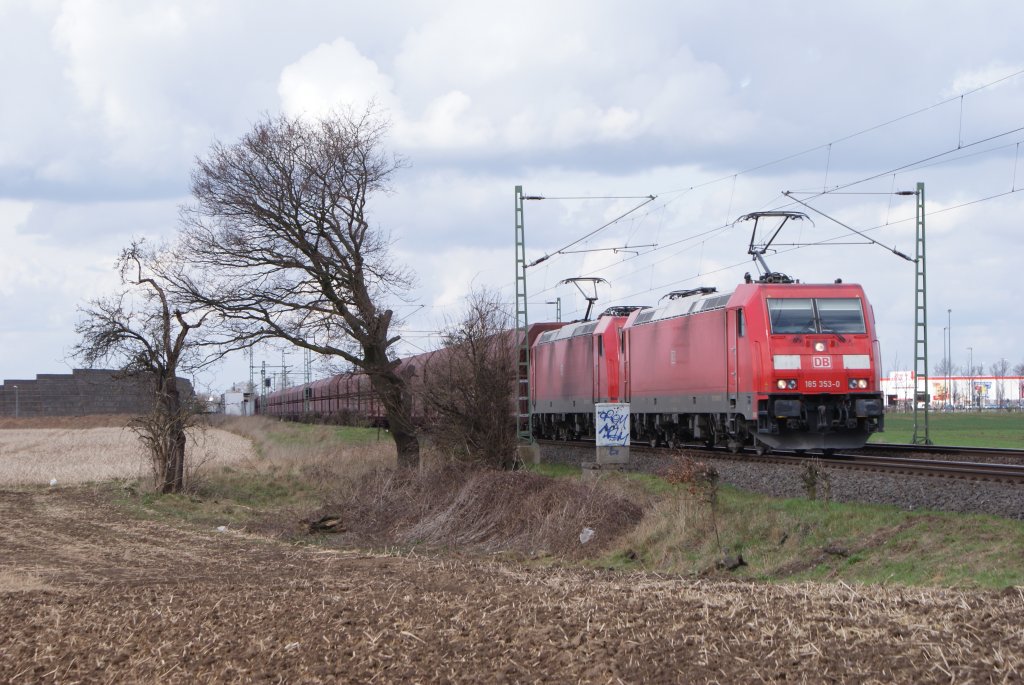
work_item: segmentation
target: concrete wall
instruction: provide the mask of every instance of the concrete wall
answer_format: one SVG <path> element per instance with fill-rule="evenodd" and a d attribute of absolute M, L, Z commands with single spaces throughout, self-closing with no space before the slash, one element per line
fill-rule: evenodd
<path fill-rule="evenodd" d="M 10 417 L 71 416 L 102 414 L 141 414 L 152 406 L 152 385 L 144 378 L 118 378 L 115 370 L 76 369 L 70 374 L 41 374 L 30 380 L 5 380 L 0 387 L 0 415 Z M 179 378 L 179 386 L 184 394 L 191 395 L 193 390 L 188 380 Z"/>

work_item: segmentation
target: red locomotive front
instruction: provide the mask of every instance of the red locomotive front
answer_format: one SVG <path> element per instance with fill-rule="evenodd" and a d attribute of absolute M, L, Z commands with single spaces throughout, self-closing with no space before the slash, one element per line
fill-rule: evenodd
<path fill-rule="evenodd" d="M 758 336 L 763 332 L 767 341 L 761 361 L 763 371 L 752 389 L 756 396 L 757 440 L 770 446 L 791 449 L 845 449 L 862 447 L 871 433 L 882 430 L 884 423 L 880 376 L 880 357 L 872 310 L 859 285 L 837 283 L 825 285 L 786 284 L 760 284 L 753 286 L 757 293 L 750 313 L 765 318 L 758 325 Z"/>
<path fill-rule="evenodd" d="M 881 430 L 883 423 L 877 345 L 872 312 L 859 285 L 835 284 L 759 283 L 743 283 L 732 294 L 718 294 L 708 287 L 672 293 L 666 305 L 633 314 L 624 329 L 624 400 L 631 402 L 633 438 L 655 444 L 677 444 L 690 441 L 729 445 L 733 449 L 752 444 L 760 448 L 833 450 L 863 446 L 871 432 Z"/>

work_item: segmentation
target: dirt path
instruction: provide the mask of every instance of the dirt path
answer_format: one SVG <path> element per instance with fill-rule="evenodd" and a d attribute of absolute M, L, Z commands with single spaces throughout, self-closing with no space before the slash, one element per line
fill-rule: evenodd
<path fill-rule="evenodd" d="M 84 490 L 0 493 L 0 682 L 246 681 L 465 682 L 672 682 L 786 680 L 865 682 L 998 682 L 1024 679 L 1024 599 L 1021 592 L 983 593 L 815 585 L 777 586 L 576 570 L 528 568 L 452 558 L 399 557 L 316 550 L 238 534 L 127 520 Z"/>

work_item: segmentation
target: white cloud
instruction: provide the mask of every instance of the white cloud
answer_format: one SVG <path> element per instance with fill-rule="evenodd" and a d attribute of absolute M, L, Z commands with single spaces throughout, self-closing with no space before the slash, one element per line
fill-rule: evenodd
<path fill-rule="evenodd" d="M 304 115 L 315 116 L 346 108 L 361 109 L 368 102 L 375 101 L 384 109 L 394 111 L 399 105 L 393 93 L 392 79 L 380 71 L 376 63 L 361 54 L 349 39 L 339 38 L 328 44 L 321 44 L 281 71 L 278 88 L 282 109 L 291 116 Z"/>
<path fill-rule="evenodd" d="M 428 105 L 419 121 L 398 120 L 396 127 L 396 142 L 406 149 L 431 148 L 450 151 L 468 148 L 482 148 L 494 140 L 494 132 L 491 124 L 486 117 L 475 114 L 473 110 L 473 101 L 465 92 L 453 91 L 438 97 Z"/>
<path fill-rule="evenodd" d="M 591 144 L 630 142 L 649 135 L 661 148 L 729 141 L 748 136 L 755 119 L 732 97 L 734 79 L 717 65 L 695 59 L 684 47 L 674 46 L 667 60 L 662 50 L 669 39 L 649 18 L 638 23 L 656 32 L 642 39 L 622 37 L 614 21 L 591 16 L 584 4 L 566 3 L 534 8 L 544 18 L 538 21 L 530 7 L 496 16 L 492 8 L 475 3 L 459 3 L 444 7 L 435 18 L 409 31 L 392 62 L 372 61 L 345 37 L 316 47 L 282 70 L 278 91 L 286 113 L 321 112 L 374 99 L 392 113 L 396 144 L 413 155 L 420 150 L 444 150 L 483 158 L 502 151 L 572 151 Z"/>
<path fill-rule="evenodd" d="M 951 84 L 942 93 L 943 98 L 956 97 L 1024 70 L 1024 64 L 1008 65 L 998 59 L 985 66 L 979 68 L 958 70 L 954 76 Z M 1000 82 L 991 88 L 997 88 L 1006 87 L 1019 88 L 1018 82 L 1014 80 Z"/>

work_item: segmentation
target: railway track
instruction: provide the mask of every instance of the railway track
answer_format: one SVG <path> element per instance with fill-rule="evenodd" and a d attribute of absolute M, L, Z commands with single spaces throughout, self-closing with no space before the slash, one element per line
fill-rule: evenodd
<path fill-rule="evenodd" d="M 787 464 L 802 464 L 808 459 L 818 459 L 822 464 L 832 468 L 877 472 L 898 475 L 910 475 L 987 481 L 1018 484 L 1024 484 L 1024 465 L 1002 463 L 957 461 L 946 459 L 928 459 L 917 457 L 882 456 L 867 454 L 838 454 L 826 456 L 811 455 L 772 454 L 760 456 L 743 454 L 715 453 L 714 458 L 752 459 Z"/>
<path fill-rule="evenodd" d="M 926 455 L 930 458 L 963 461 L 972 461 L 987 463 L 1024 464 L 1024 449 L 1014 449 L 953 446 L 911 444 L 869 443 L 859 453 L 864 454 L 868 453 L 883 456 L 906 454 Z"/>
<path fill-rule="evenodd" d="M 864 449 L 885 452 L 881 454 L 864 452 L 824 455 L 818 454 L 775 452 L 759 456 L 752 450 L 734 453 L 724 449 L 711 449 L 704 446 L 684 446 L 687 451 L 708 459 L 730 460 L 787 465 L 801 465 L 811 458 L 817 460 L 823 465 L 833 468 L 899 475 L 908 475 L 984 481 L 1024 485 L 1024 451 L 936 446 L 872 444 Z M 541 445 L 556 449 L 560 446 L 578 449 L 593 448 L 593 442 L 581 442 L 541 441 Z M 646 445 L 633 445 L 630 453 L 647 456 L 664 455 L 668 450 L 664 448 L 652 448 Z M 965 461 L 950 457 L 976 456 L 985 457 L 985 461 Z M 892 452 L 907 452 L 917 456 L 893 456 Z M 940 455 L 946 458 L 926 458 L 919 455 Z"/>

